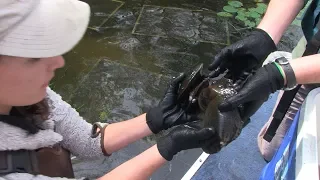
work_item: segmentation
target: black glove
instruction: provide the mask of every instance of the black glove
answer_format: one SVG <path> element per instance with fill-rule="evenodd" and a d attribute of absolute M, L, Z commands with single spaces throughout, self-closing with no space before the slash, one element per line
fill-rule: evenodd
<path fill-rule="evenodd" d="M 257 70 L 257 72 L 249 76 L 243 87 L 239 92 L 239 93 L 234 96 L 227 99 L 219 105 L 220 111 L 228 111 L 239 106 L 241 104 L 247 105 L 256 101 L 261 101 L 261 100 L 265 101 L 268 99 L 269 95 L 280 89 L 284 87 L 284 79 L 282 75 L 275 64 L 271 63 L 264 66 Z M 250 112 L 253 113 L 255 112 Z"/>
<path fill-rule="evenodd" d="M 174 79 L 168 88 L 166 92 L 164 97 L 157 107 L 151 109 L 147 112 L 146 117 L 147 123 L 151 131 L 156 134 L 162 130 L 164 130 L 176 125 L 183 124 L 187 122 L 198 120 L 196 119 L 196 115 L 187 114 L 181 107 L 177 100 L 178 96 L 178 91 L 180 83 L 182 82 L 186 75 L 182 74 L 181 75 Z"/>
<path fill-rule="evenodd" d="M 199 128 L 199 126 L 193 126 L 190 122 L 190 124 L 181 125 L 176 127 L 170 131 L 170 133 L 165 136 L 161 137 L 157 142 L 157 147 L 162 157 L 169 161 L 171 161 L 174 155 L 183 150 L 191 149 L 196 148 L 200 148 L 206 146 L 208 143 L 212 143 L 216 138 L 216 142 L 219 143 L 219 138 L 217 134 L 215 132 L 213 128 Z"/>
<path fill-rule="evenodd" d="M 255 31 L 251 32 L 248 36 L 241 40 L 223 49 L 220 53 L 215 56 L 215 58 L 208 68 L 211 72 L 209 76 L 215 77 L 224 72 L 228 70 L 227 76 L 226 77 L 236 81 L 240 79 L 246 79 L 251 72 L 261 67 L 262 64 L 269 54 L 277 49 L 275 44 L 270 36 L 266 32 L 261 29 L 256 29 Z"/>

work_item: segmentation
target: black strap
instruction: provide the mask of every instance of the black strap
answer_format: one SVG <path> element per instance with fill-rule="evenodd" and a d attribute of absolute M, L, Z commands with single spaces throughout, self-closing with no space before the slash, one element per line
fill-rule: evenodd
<path fill-rule="evenodd" d="M 15 151 L 0 151 L 0 176 L 1 176 L 12 173 L 24 173 L 35 174 L 35 175 L 39 173 L 38 164 L 35 151 L 27 150 L 19 150 Z M 25 130 L 33 134 L 34 134 L 39 131 L 39 128 L 33 123 L 29 120 L 25 118 L 19 116 L 5 115 L 0 115 L 0 121 L 20 128 Z"/>
<path fill-rule="evenodd" d="M 35 175 L 39 173 L 38 164 L 35 151 L 25 150 L 19 150 L 15 151 L 0 151 L 0 174 L 1 176 L 12 173 L 26 173 L 33 174 Z"/>
<path fill-rule="evenodd" d="M 289 91 L 285 91 L 282 97 L 281 98 L 279 103 L 273 115 L 273 118 L 263 138 L 270 143 L 273 138 L 275 134 L 291 104 L 295 96 L 299 89 L 300 89 L 301 85 L 298 85 L 297 87 Z M 320 47 L 320 21 L 318 21 L 317 25 L 318 31 L 307 44 L 306 47 L 305 51 L 302 56 L 306 56 L 314 54 L 317 54 Z"/>

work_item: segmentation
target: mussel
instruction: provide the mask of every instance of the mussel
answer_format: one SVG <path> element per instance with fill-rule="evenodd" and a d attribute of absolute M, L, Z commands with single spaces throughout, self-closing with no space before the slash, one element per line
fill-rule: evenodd
<path fill-rule="evenodd" d="M 243 126 L 243 120 L 240 115 L 240 109 L 237 108 L 233 110 L 225 112 L 221 112 L 218 108 L 218 106 L 221 102 L 227 98 L 237 94 L 237 92 L 235 89 L 231 80 L 221 76 L 214 78 L 206 78 L 202 73 L 202 69 L 203 65 L 201 64 L 195 68 L 185 80 L 179 90 L 179 100 L 182 105 L 186 110 L 188 112 L 197 114 L 200 120 L 199 122 L 199 126 L 206 127 L 214 127 L 220 139 L 220 142 L 213 142 L 209 145 L 202 148 L 205 152 L 210 154 L 218 152 L 221 148 L 225 146 L 238 137 L 240 133 Z"/>

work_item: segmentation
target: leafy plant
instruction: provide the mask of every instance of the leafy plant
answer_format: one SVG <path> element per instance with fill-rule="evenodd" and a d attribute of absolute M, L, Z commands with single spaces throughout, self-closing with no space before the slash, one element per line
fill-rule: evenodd
<path fill-rule="evenodd" d="M 245 20 L 247 21 L 244 21 L 246 26 L 251 27 L 253 27 L 257 24 L 254 22 L 249 20 Z"/>
<path fill-rule="evenodd" d="M 224 11 L 217 13 L 218 16 L 228 18 L 233 17 L 237 20 L 243 22 L 245 26 L 249 27 L 253 27 L 258 25 L 260 23 L 262 15 L 264 14 L 267 8 L 267 5 L 258 1 L 257 2 L 256 7 L 246 8 L 243 7 L 243 3 L 239 1 L 228 1 L 226 6 L 222 7 Z"/>
<path fill-rule="evenodd" d="M 246 21 L 248 19 L 246 17 L 241 15 L 238 15 L 234 18 L 241 21 Z"/>
<path fill-rule="evenodd" d="M 233 15 L 228 12 L 220 12 L 216 14 L 219 16 L 224 17 L 233 17 Z"/>
<path fill-rule="evenodd" d="M 260 13 L 258 14 L 263 14 L 265 11 L 265 9 L 257 7 L 256 9 L 255 7 L 255 12 Z"/>
<path fill-rule="evenodd" d="M 105 111 L 101 111 L 103 112 L 100 112 L 99 119 L 101 120 L 105 120 L 109 115 L 109 113 Z"/>
<path fill-rule="evenodd" d="M 224 6 L 223 9 L 224 10 L 227 12 L 232 13 L 236 13 L 238 11 L 235 7 L 227 5 L 228 6 Z"/>
<path fill-rule="evenodd" d="M 250 12 L 249 16 L 255 19 L 261 17 L 261 15 L 254 11 L 253 11 L 251 12 Z"/>
<path fill-rule="evenodd" d="M 228 1 L 228 4 L 231 6 L 238 8 L 243 6 L 242 2 L 236 1 Z"/>
<path fill-rule="evenodd" d="M 264 3 L 257 3 L 257 6 L 262 8 L 267 9 L 267 5 Z"/>

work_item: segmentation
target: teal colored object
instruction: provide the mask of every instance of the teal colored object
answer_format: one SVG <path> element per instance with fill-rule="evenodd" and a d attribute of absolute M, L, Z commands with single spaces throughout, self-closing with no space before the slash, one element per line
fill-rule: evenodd
<path fill-rule="evenodd" d="M 316 19 L 320 12 L 320 1 L 318 0 L 313 0 L 307 8 L 302 19 L 301 26 L 305 37 L 306 37 L 307 41 L 309 41 L 312 37 L 318 30 L 317 26 L 316 28 L 317 21 L 316 23 Z M 309 1 L 305 0 L 306 3 Z"/>

